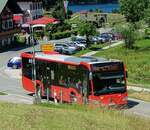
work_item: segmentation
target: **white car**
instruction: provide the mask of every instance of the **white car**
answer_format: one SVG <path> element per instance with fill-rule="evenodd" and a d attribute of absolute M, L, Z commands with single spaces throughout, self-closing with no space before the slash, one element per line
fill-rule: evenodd
<path fill-rule="evenodd" d="M 61 46 L 63 48 L 76 49 L 76 47 L 74 46 L 69 46 L 68 44 L 62 43 L 57 43 L 56 42 L 55 47 L 59 46 L 60 47 Z"/>
<path fill-rule="evenodd" d="M 87 48 L 86 47 L 86 44 L 81 43 L 78 41 L 74 41 L 73 44 L 83 49 Z"/>

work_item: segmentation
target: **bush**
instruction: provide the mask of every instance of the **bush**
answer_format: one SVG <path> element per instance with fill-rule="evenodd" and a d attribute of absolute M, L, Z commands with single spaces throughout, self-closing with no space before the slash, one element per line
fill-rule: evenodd
<path fill-rule="evenodd" d="M 51 33 L 63 32 L 67 30 L 71 30 L 71 25 L 67 23 L 60 23 L 58 24 L 54 24 L 52 25 L 50 24 L 46 26 L 46 31 L 51 31 Z"/>
<path fill-rule="evenodd" d="M 21 46 L 25 46 L 26 44 L 26 38 L 22 35 L 17 35 L 15 38 L 15 42 L 16 46 L 20 47 Z"/>
<path fill-rule="evenodd" d="M 135 42 L 138 38 L 137 35 L 137 29 L 136 31 L 134 25 L 130 23 L 127 23 L 123 25 L 117 25 L 115 29 L 116 29 L 117 32 L 121 33 L 121 35 L 122 35 L 125 42 L 125 47 L 131 49 L 132 49 Z"/>
<path fill-rule="evenodd" d="M 148 29 L 145 29 L 145 39 L 150 39 L 150 28 L 146 28 Z"/>
<path fill-rule="evenodd" d="M 64 32 L 59 32 L 55 33 L 50 36 L 51 39 L 57 39 L 66 38 L 72 36 L 70 35 L 75 33 L 75 31 L 66 31 Z"/>

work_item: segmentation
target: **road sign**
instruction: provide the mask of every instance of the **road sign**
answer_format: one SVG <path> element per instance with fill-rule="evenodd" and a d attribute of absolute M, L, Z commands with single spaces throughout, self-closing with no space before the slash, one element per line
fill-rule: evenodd
<path fill-rule="evenodd" d="M 43 44 L 40 46 L 41 50 L 41 51 L 46 52 L 54 51 L 54 45 L 51 43 L 47 44 Z"/>

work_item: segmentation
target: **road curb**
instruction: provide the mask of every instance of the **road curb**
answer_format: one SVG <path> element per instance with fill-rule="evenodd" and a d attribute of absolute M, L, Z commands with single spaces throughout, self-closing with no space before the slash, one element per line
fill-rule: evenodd
<path fill-rule="evenodd" d="M 129 90 L 133 90 L 139 92 L 150 92 L 150 89 L 146 88 L 139 87 L 135 86 L 137 87 L 133 86 L 128 86 L 127 89 Z"/>
<path fill-rule="evenodd" d="M 6 95 L 0 95 L 0 101 L 3 102 L 13 103 L 20 104 L 33 104 L 33 98 L 25 96 L 13 94 L 10 94 Z"/>

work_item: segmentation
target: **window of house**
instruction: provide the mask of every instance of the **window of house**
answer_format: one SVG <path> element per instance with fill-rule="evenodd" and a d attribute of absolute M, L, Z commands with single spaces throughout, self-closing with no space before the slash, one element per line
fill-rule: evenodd
<path fill-rule="evenodd" d="M 34 9 L 32 8 L 32 4 L 30 4 L 30 10 Z"/>
<path fill-rule="evenodd" d="M 1 45 L 4 46 L 5 45 L 4 40 L 2 40 Z"/>
<path fill-rule="evenodd" d="M 6 29 L 5 26 L 5 22 L 7 21 L 3 21 L 2 24 L 2 29 L 5 30 Z"/>
<path fill-rule="evenodd" d="M 14 42 L 14 37 L 11 37 L 11 41 Z"/>
<path fill-rule="evenodd" d="M 11 38 L 8 38 L 8 45 L 12 44 L 11 43 Z"/>
<path fill-rule="evenodd" d="M 13 21 L 11 19 L 7 21 L 8 23 L 8 28 L 13 28 Z"/>
<path fill-rule="evenodd" d="M 0 49 L 2 45 L 2 40 L 0 40 Z"/>
<path fill-rule="evenodd" d="M 40 3 L 38 3 L 38 9 L 40 9 Z"/>
<path fill-rule="evenodd" d="M 42 9 L 42 3 L 40 3 L 40 9 Z"/>

